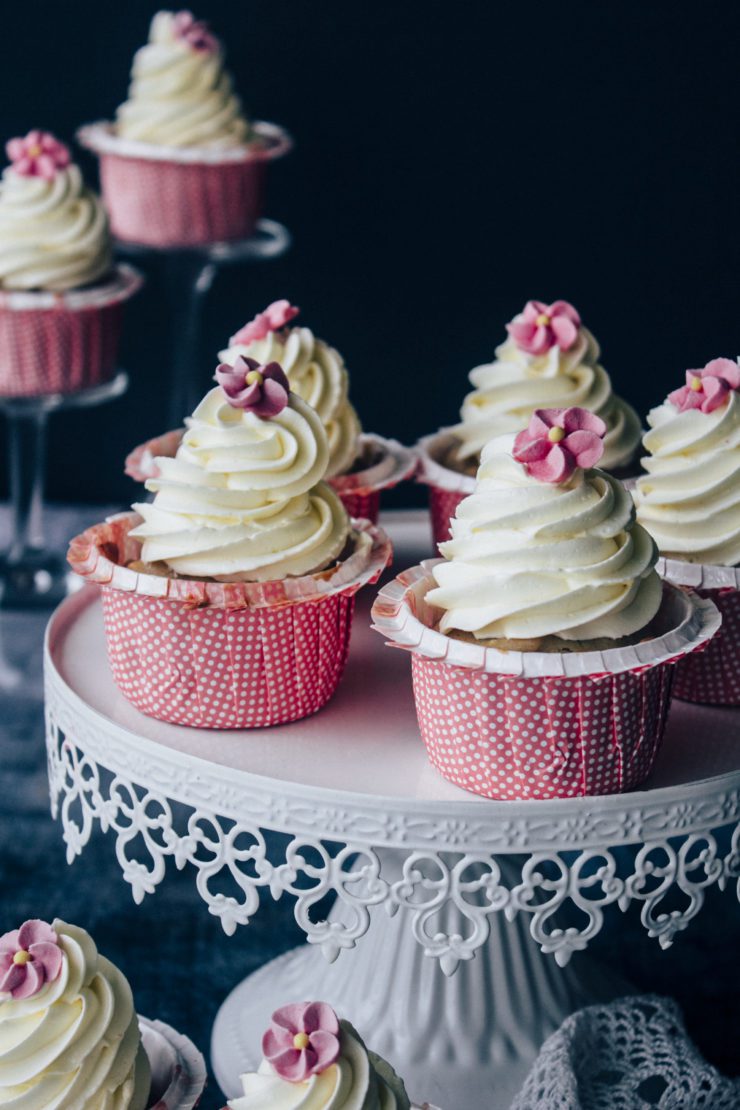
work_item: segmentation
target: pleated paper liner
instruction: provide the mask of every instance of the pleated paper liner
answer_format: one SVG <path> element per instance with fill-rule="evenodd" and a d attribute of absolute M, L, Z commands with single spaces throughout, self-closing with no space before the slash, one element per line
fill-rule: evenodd
<path fill-rule="evenodd" d="M 392 558 L 391 544 L 383 530 L 365 521 L 354 522 L 351 552 L 334 567 L 315 574 L 264 583 L 230 583 L 165 577 L 131 570 L 127 564 L 140 558 L 141 544 L 128 534 L 141 519 L 134 513 L 124 513 L 92 527 L 71 542 L 68 557 L 71 567 L 87 581 L 100 583 L 108 654 L 113 676 L 123 695 L 143 713 L 166 722 L 203 728 L 246 729 L 283 724 L 315 713 L 331 698 L 342 675 L 348 653 L 355 595 L 362 586 L 375 582 Z"/>
<path fill-rule="evenodd" d="M 143 1045 L 150 1063 L 152 1077 L 151 1094 L 146 1110 L 194 1110 L 200 1102 L 206 1084 L 207 1074 L 203 1056 L 188 1038 L 164 1023 L 140 1017 L 139 1022 Z"/>
<path fill-rule="evenodd" d="M 378 518 L 382 491 L 391 488 L 413 476 L 417 465 L 416 453 L 394 440 L 365 432 L 360 438 L 361 447 L 372 459 L 371 465 L 344 475 L 337 475 L 327 480 L 341 499 L 349 515 L 354 518 L 365 518 L 376 524 Z M 125 473 L 134 480 L 143 482 L 157 475 L 155 457 L 174 457 L 181 441 L 184 430 L 177 429 L 156 437 L 137 447 L 126 457 Z"/>
<path fill-rule="evenodd" d="M 666 584 L 657 626 L 662 632 L 648 641 L 601 652 L 553 653 L 502 651 L 446 637 L 436 629 L 441 613 L 426 602 L 426 593 L 434 584 L 431 560 L 401 574 L 380 592 L 372 609 L 373 625 L 392 645 L 411 652 L 414 695 L 421 734 L 431 762 L 449 781 L 477 794 L 496 799 L 537 799 L 620 793 L 637 787 L 651 772 L 664 732 L 676 663 L 707 646 L 722 620 L 713 603 Z"/>
<path fill-rule="evenodd" d="M 446 466 L 442 461 L 457 441 L 450 429 L 442 429 L 438 433 L 422 438 L 417 445 L 418 466 L 417 481 L 428 486 L 433 543 L 435 550 L 438 544 L 450 539 L 450 521 L 461 501 L 474 492 L 476 481 L 474 476 L 461 473 Z"/>
<path fill-rule="evenodd" d="M 677 665 L 674 689 L 674 697 L 691 702 L 718 705 L 740 705 L 740 568 L 690 563 L 679 560 L 660 558 L 657 569 L 665 580 L 684 589 L 690 589 L 703 598 L 713 602 L 722 615 L 722 625 L 717 635 L 702 654 L 688 656 Z"/>
<path fill-rule="evenodd" d="M 126 264 L 117 264 L 110 278 L 84 289 L 56 293 L 40 291 L 0 291 L 0 395 L 8 397 L 28 397 L 58 393 L 65 394 L 96 386 L 112 379 L 115 375 L 124 304 L 141 286 L 143 280 L 136 270 Z"/>
<path fill-rule="evenodd" d="M 256 223 L 263 212 L 266 171 L 269 162 L 286 154 L 292 148 L 292 139 L 283 129 L 273 124 L 258 122 L 252 126 L 253 139 L 241 146 L 225 149 L 201 147 L 170 147 L 120 139 L 109 122 L 99 122 L 80 128 L 77 137 L 81 144 L 99 156 L 102 195 L 109 213 L 113 235 L 128 243 L 161 248 L 197 246 L 246 239 L 254 233 Z"/>

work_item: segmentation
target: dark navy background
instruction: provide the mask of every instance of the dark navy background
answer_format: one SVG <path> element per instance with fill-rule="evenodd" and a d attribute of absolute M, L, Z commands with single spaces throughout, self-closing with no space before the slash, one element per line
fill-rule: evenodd
<path fill-rule="evenodd" d="M 250 116 L 280 121 L 296 136 L 296 153 L 274 168 L 267 211 L 294 231 L 295 249 L 281 261 L 236 269 L 219 278 L 209 302 L 203 348 L 204 382 L 225 337 L 269 300 L 284 294 L 302 306 L 304 321 L 342 350 L 352 375 L 352 394 L 366 427 L 410 440 L 456 418 L 470 367 L 490 357 L 513 313 L 530 297 L 571 299 L 603 345 L 603 361 L 618 388 L 644 413 L 681 380 L 684 368 L 739 351 L 737 244 L 738 114 L 736 46 L 740 30 L 740 7 L 731 3 L 678 4 L 502 3 L 417 0 L 348 3 L 344 0 L 200 0 L 195 13 L 208 18 L 227 45 L 229 64 Z M 4 7 L 0 108 L 0 138 L 41 125 L 69 140 L 80 123 L 110 115 L 125 96 L 131 57 L 145 39 L 154 3 L 29 0 Z M 123 355 L 134 381 L 128 398 L 106 408 L 53 421 L 51 497 L 130 501 L 134 490 L 120 472 L 122 456 L 137 438 L 163 430 L 169 382 L 166 306 L 156 281 L 132 308 Z M 415 492 L 408 486 L 397 498 L 407 502 Z"/>

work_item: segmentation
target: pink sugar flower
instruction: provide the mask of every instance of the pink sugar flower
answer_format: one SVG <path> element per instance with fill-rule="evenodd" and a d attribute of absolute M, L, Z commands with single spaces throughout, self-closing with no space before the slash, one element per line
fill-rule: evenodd
<path fill-rule="evenodd" d="M 668 401 L 682 412 L 694 409 L 709 414 L 726 403 L 731 392 L 740 388 L 740 366 L 728 358 L 718 358 L 708 362 L 702 370 L 686 370 L 686 385 L 668 394 Z"/>
<path fill-rule="evenodd" d="M 567 302 L 560 300 L 549 305 L 538 301 L 529 301 L 521 314 L 517 315 L 507 326 L 507 330 L 518 347 L 528 353 L 536 355 L 545 354 L 556 345 L 563 351 L 570 349 L 576 340 L 581 323 L 579 314 L 574 307 Z"/>
<path fill-rule="evenodd" d="M 69 149 L 49 132 L 32 130 L 24 138 L 18 137 L 9 140 L 6 145 L 6 153 L 12 164 L 14 172 L 21 176 L 37 176 L 49 181 L 53 179 L 59 170 L 68 166 L 71 160 Z"/>
<path fill-rule="evenodd" d="M 0 995 L 9 995 L 14 999 L 30 998 L 41 990 L 46 983 L 55 980 L 60 973 L 63 961 L 63 952 L 56 933 L 47 923 L 39 920 L 28 920 L 18 929 L 7 933 L 0 937 Z"/>
<path fill-rule="evenodd" d="M 603 437 L 607 430 L 603 420 L 589 411 L 578 407 L 564 409 L 538 409 L 532 415 L 528 428 L 517 435 L 514 445 L 513 458 L 523 464 L 528 475 L 540 481 L 557 484 L 567 481 L 578 467 L 587 468 L 594 466 L 602 456 L 604 448 Z"/>
<path fill-rule="evenodd" d="M 280 364 L 274 361 L 262 366 L 257 360 L 239 356 L 233 367 L 222 363 L 216 368 L 215 379 L 223 390 L 231 407 L 239 408 L 265 419 L 275 416 L 282 412 L 288 404 L 290 388 L 289 382 Z"/>
<path fill-rule="evenodd" d="M 210 32 L 207 22 L 202 20 L 196 20 L 192 13 L 186 9 L 175 14 L 173 23 L 176 37 L 185 43 L 192 49 L 198 52 L 213 53 L 218 50 L 218 39 Z"/>
<path fill-rule="evenodd" d="M 328 1004 L 322 1002 L 293 1003 L 282 1007 L 273 1014 L 270 1027 L 263 1036 L 262 1045 L 263 1053 L 278 1075 L 290 1082 L 301 1082 L 324 1071 L 337 1061 L 340 1053 L 340 1030 L 337 1016 Z"/>
<path fill-rule="evenodd" d="M 254 319 L 246 324 L 234 335 L 229 340 L 230 345 L 248 345 L 253 342 L 264 339 L 271 332 L 282 328 L 298 315 L 300 310 L 285 299 L 281 299 L 272 303 L 262 312 L 257 314 Z"/>

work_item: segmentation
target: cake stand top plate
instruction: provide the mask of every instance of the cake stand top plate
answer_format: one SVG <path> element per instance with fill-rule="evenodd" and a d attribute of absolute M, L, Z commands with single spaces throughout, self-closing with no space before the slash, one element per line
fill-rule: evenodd
<path fill-rule="evenodd" d="M 740 812 L 740 711 L 674 702 L 657 767 L 644 789 L 627 794 L 595 798 L 521 802 L 481 800 L 444 780 L 427 761 L 415 718 L 408 656 L 388 648 L 368 624 L 372 589 L 359 596 L 347 672 L 333 701 L 316 716 L 282 727 L 244 732 L 203 730 L 165 724 L 140 714 L 117 692 L 107 663 L 100 603 L 96 588 L 87 587 L 66 600 L 53 615 L 48 628 L 45 660 L 47 705 L 55 719 L 96 763 L 190 805 L 204 805 L 228 819 L 255 818 L 265 827 L 293 833 L 307 831 L 373 845 L 502 852 L 641 842 L 651 837 L 706 830 L 736 821 Z M 431 555 L 427 514 L 421 512 L 387 513 L 383 521 L 394 542 L 397 570 Z"/>

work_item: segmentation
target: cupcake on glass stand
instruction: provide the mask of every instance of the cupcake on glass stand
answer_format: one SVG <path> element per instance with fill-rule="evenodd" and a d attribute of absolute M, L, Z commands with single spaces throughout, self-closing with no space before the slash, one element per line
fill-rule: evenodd
<path fill-rule="evenodd" d="M 642 441 L 647 455 L 641 460 L 646 473 L 636 480 L 634 491 L 638 519 L 657 541 L 661 556 L 659 570 L 666 580 L 712 600 L 722 613 L 722 628 L 704 653 L 689 656 L 677 666 L 675 696 L 690 701 L 726 705 L 740 705 L 740 366 L 729 358 L 715 358 L 700 369 L 686 371 L 686 383 L 647 415 L 649 430 Z"/>
<path fill-rule="evenodd" d="M 419 727 L 431 761 L 445 778 L 477 794 L 502 800 L 571 797 L 625 792 L 639 786 L 651 771 L 663 737 L 676 662 L 709 641 L 721 622 L 715 606 L 661 581 L 655 569 L 657 551 L 653 539 L 636 521 L 631 495 L 617 478 L 596 467 L 604 452 L 607 425 L 599 416 L 577 407 L 536 411 L 523 432 L 493 439 L 483 449 L 474 492 L 460 503 L 451 522 L 452 538 L 439 546 L 442 557 L 404 572 L 378 595 L 373 610 L 374 626 L 393 644 L 411 651 L 413 683 Z"/>
<path fill-rule="evenodd" d="M 30 920 L 0 937 L 0 1021 L 4 1034 L 0 1055 L 0 1104 L 34 1107 L 66 1107 L 84 1110 L 105 1106 L 126 1110 L 193 1110 L 201 1097 L 206 1077 L 203 1057 L 187 1039 L 164 1024 L 137 1017 L 130 986 L 121 971 L 98 952 L 94 942 L 85 930 L 56 919 L 51 925 L 39 920 Z"/>
<path fill-rule="evenodd" d="M 222 363 L 216 371 L 217 382 L 194 411 L 174 457 L 155 459 L 156 476 L 146 482 L 155 499 L 92 528 L 71 542 L 69 560 L 74 570 L 88 581 L 101 583 L 107 645 L 113 676 L 122 693 L 141 711 L 163 720 L 197 727 L 246 729 L 286 723 L 317 712 L 333 695 L 346 663 L 356 591 L 377 579 L 392 557 L 390 543 L 382 530 L 366 521 L 351 521 L 339 498 L 324 480 L 330 455 L 326 432 L 315 411 L 293 392 L 279 364 L 237 361 L 234 367 Z"/>
<path fill-rule="evenodd" d="M 263 1060 L 256 1071 L 243 1074 L 240 1078 L 244 1094 L 229 1101 L 225 1110 L 271 1110 L 276 1107 L 287 1109 L 311 1106 L 315 1110 L 429 1110 L 436 1110 L 427 1103 L 422 1108 L 410 1103 L 403 1081 L 388 1062 L 367 1048 L 359 1034 L 348 1021 L 339 1018 L 325 1001 L 287 1004 L 275 1012 L 262 1040 Z"/>
<path fill-rule="evenodd" d="M 377 521 L 382 490 L 391 488 L 414 473 L 416 462 L 413 452 L 397 442 L 378 435 L 363 433 L 358 416 L 348 396 L 349 376 L 342 357 L 336 349 L 314 335 L 310 328 L 290 324 L 300 312 L 285 299 L 272 303 L 231 337 L 228 348 L 218 353 L 222 364 L 233 366 L 238 362 L 264 364 L 276 361 L 283 367 L 293 391 L 315 409 L 324 426 L 329 441 L 329 462 L 325 477 L 342 500 L 350 516 Z M 175 454 L 183 432 L 173 431 L 138 446 L 126 459 L 126 474 L 142 482 L 153 475 L 154 457 Z"/>
<path fill-rule="evenodd" d="M 508 337 L 496 350 L 494 361 L 474 368 L 469 376 L 474 389 L 464 398 L 460 423 L 420 440 L 420 481 L 428 485 L 435 545 L 449 538 L 449 521 L 460 501 L 472 492 L 483 446 L 497 436 L 519 432 L 536 408 L 585 407 L 605 422 L 603 468 L 622 476 L 630 469 L 640 442 L 641 426 L 635 410 L 613 392 L 609 376 L 600 363 L 600 348 L 593 334 L 583 325 L 576 309 L 565 300 L 548 304 L 533 300 L 507 325 Z"/>
<path fill-rule="evenodd" d="M 0 567 L 0 605 L 53 604 L 64 591 L 64 560 L 45 550 L 41 519 L 46 421 L 50 413 L 61 409 L 93 405 L 120 395 L 126 388 L 126 376 L 117 372 L 117 359 L 124 304 L 140 287 L 141 277 L 128 265 L 113 263 L 107 216 L 98 197 L 86 185 L 66 146 L 48 132 L 36 131 L 7 142 L 9 162 L 0 182 L 0 405 L 10 422 L 10 457 L 13 533 L 10 549 Z"/>

